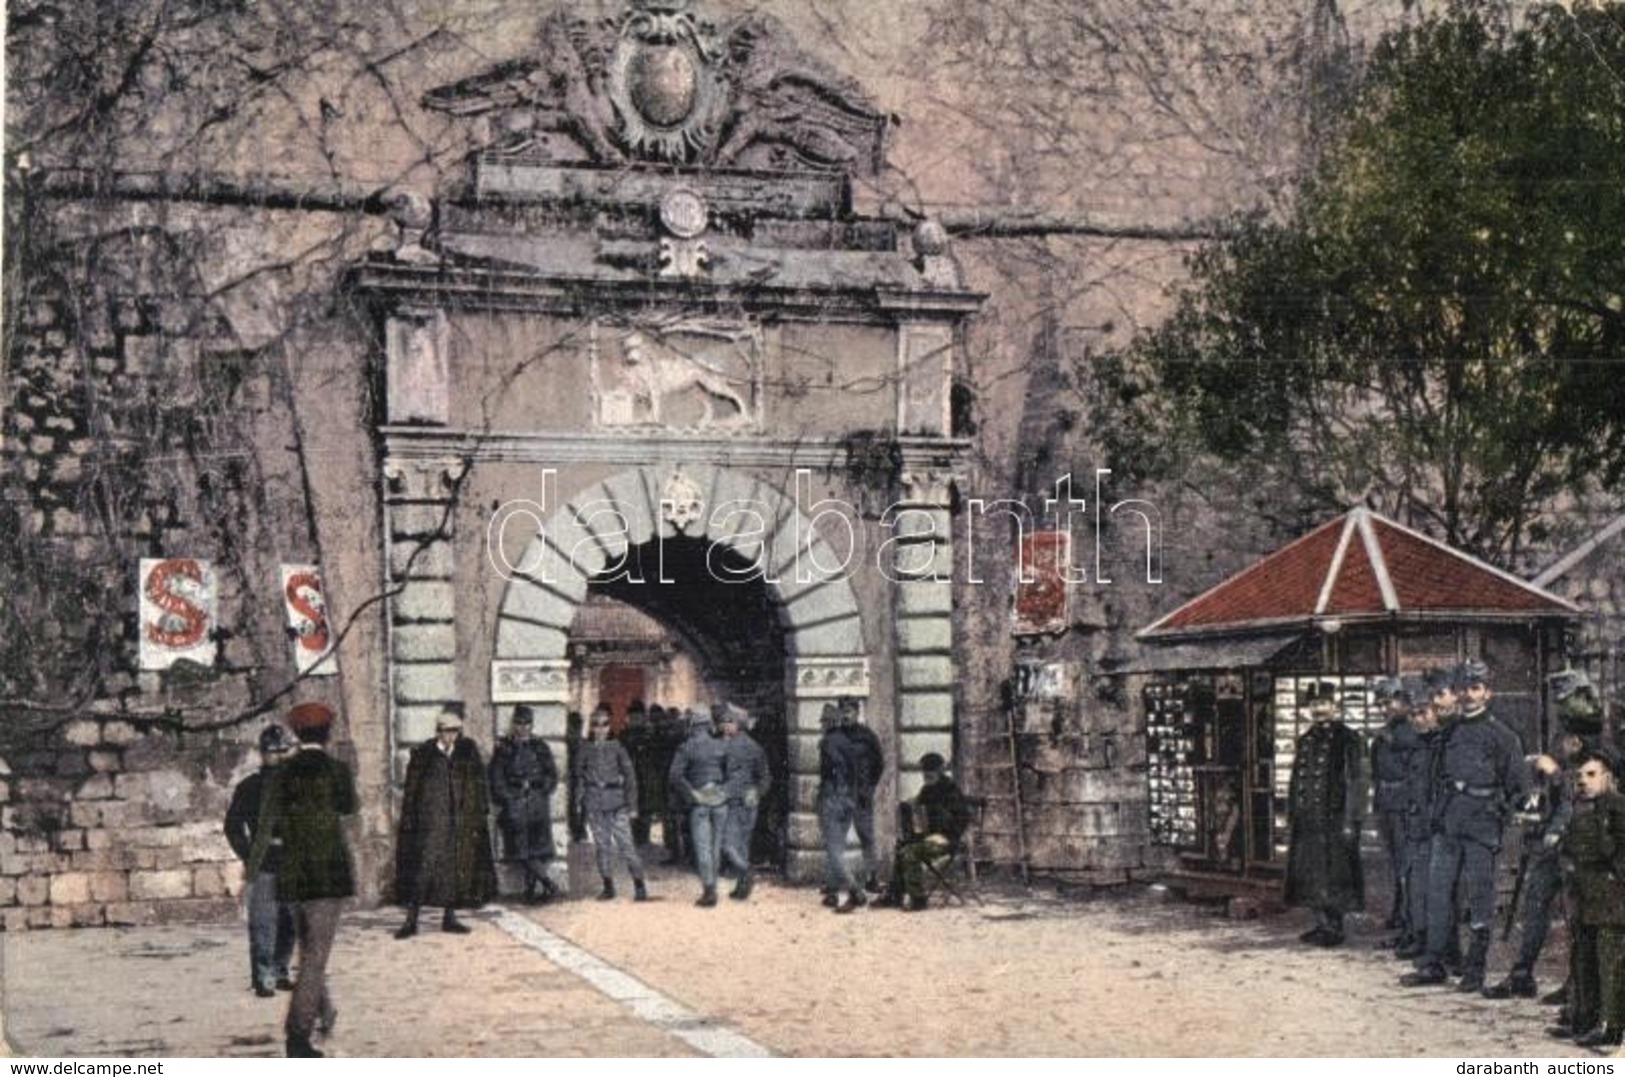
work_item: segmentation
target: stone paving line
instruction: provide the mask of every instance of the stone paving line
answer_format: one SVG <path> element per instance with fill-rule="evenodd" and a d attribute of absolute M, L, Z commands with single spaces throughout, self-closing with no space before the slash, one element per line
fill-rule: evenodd
<path fill-rule="evenodd" d="M 655 990 L 629 974 L 556 935 L 533 920 L 502 908 L 494 919 L 497 925 L 523 943 L 541 953 L 556 965 L 581 978 L 607 997 L 622 1004 L 643 1021 L 667 1030 L 705 1055 L 723 1058 L 772 1058 L 773 1052 L 736 1031 L 709 1023 L 707 1019 Z"/>

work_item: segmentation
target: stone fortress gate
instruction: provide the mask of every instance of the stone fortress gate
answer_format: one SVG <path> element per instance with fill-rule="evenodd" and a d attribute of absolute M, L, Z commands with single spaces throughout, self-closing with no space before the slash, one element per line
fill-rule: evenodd
<path fill-rule="evenodd" d="M 882 169 L 887 119 L 852 82 L 799 50 L 776 20 L 756 13 L 714 24 L 680 0 L 636 0 L 616 18 L 589 23 L 561 10 L 543 20 L 533 49 L 493 69 L 429 93 L 424 104 L 480 123 L 484 145 L 459 183 L 438 191 L 402 191 L 395 204 L 399 246 L 354 268 L 353 286 L 376 315 L 384 381 L 380 394 L 391 729 L 398 781 L 408 747 L 430 736 L 440 703 L 464 701 L 471 729 L 488 749 L 518 704 L 530 704 L 562 767 L 568 713 L 610 703 L 621 722 L 632 701 L 671 707 L 735 700 L 757 715 L 779 789 L 757 843 L 795 879 L 817 878 L 822 858 L 814 808 L 820 711 L 831 699 L 856 696 L 889 755 L 877 816 L 888 827 L 894 802 L 918 788 L 917 758 L 931 750 L 952 758 L 956 741 L 951 486 L 966 443 L 952 437 L 950 404 L 961 325 L 981 301 L 962 287 L 941 227 L 856 216 L 851 186 Z"/>

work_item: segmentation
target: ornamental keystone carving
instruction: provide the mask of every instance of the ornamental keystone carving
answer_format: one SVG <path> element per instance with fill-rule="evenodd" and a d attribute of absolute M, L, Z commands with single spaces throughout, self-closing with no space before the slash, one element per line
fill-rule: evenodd
<path fill-rule="evenodd" d="M 704 493 L 694 480 L 683 472 L 681 468 L 677 468 L 663 485 L 661 499 L 663 518 L 679 531 L 686 533 L 688 528 L 703 518 L 705 505 Z"/>
<path fill-rule="evenodd" d="M 600 164 L 638 163 L 845 172 L 870 175 L 881 170 L 886 119 L 854 81 L 799 50 L 782 23 L 754 11 L 719 24 L 697 15 L 690 0 L 633 0 L 617 17 L 591 22 L 562 8 L 543 20 L 533 51 L 470 78 L 432 90 L 422 100 L 424 107 L 460 116 L 492 116 L 494 133 L 487 149 L 516 154 L 538 149 L 552 156 L 554 137 Z"/>

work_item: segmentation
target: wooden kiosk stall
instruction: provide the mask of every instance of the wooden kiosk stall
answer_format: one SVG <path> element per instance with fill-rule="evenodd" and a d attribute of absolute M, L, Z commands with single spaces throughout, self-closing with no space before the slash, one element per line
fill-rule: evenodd
<path fill-rule="evenodd" d="M 1531 750 L 1546 743 L 1549 733 L 1543 689 L 1548 674 L 1559 667 L 1565 626 L 1580 617 L 1576 605 L 1362 507 L 1328 522 L 1180 607 L 1137 634 L 1149 652 L 1146 666 L 1153 679 L 1143 692 L 1148 750 L 1149 815 L 1152 843 L 1172 848 L 1184 873 L 1272 883 L 1284 868 L 1287 790 L 1295 741 L 1307 719 L 1297 710 L 1298 689 L 1315 680 L 1339 682 L 1346 723 L 1367 735 L 1383 723 L 1369 687 L 1378 676 L 1418 676 L 1427 670 L 1477 657 L 1491 667 L 1494 712 L 1512 727 Z"/>

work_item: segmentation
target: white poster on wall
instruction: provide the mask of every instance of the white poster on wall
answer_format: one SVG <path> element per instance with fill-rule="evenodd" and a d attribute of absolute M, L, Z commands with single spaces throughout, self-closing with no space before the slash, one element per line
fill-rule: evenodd
<path fill-rule="evenodd" d="M 303 564 L 282 564 L 280 568 L 281 591 L 289 635 L 293 643 L 296 669 L 300 674 L 314 676 L 336 675 L 337 669 L 333 635 L 327 612 L 327 604 L 318 566 Z"/>
<path fill-rule="evenodd" d="M 191 558 L 142 559 L 139 563 L 139 667 L 143 670 L 165 670 L 182 660 L 212 667 L 217 653 L 215 634 L 218 590 L 210 562 Z"/>

